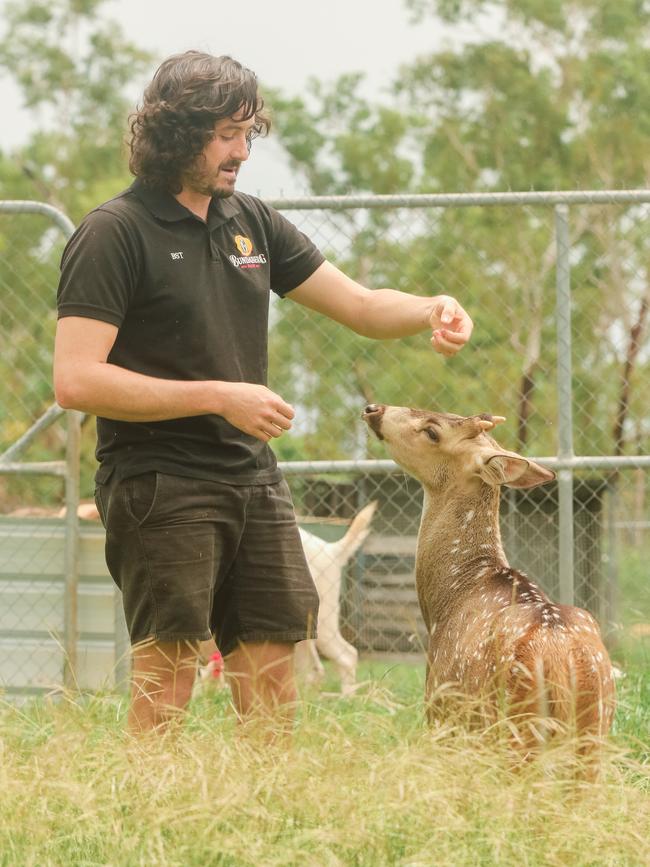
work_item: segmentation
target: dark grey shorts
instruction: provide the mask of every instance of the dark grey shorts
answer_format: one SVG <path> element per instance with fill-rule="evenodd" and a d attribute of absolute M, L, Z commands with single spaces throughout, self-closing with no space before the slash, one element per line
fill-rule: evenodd
<path fill-rule="evenodd" d="M 126 619 L 132 644 L 150 637 L 160 641 L 204 640 L 213 635 L 224 656 L 241 642 L 254 641 L 293 642 L 315 636 L 319 600 L 303 552 L 287 482 L 246 487 L 152 472 L 118 481 L 111 477 L 97 484 L 95 498 L 106 533 L 106 558 L 109 571 L 122 592 Z"/>

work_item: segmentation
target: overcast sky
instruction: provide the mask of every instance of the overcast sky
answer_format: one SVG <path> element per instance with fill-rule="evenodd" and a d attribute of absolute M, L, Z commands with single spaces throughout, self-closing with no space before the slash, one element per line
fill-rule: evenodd
<path fill-rule="evenodd" d="M 184 0 L 174 3 L 157 0 L 110 0 L 105 7 L 105 14 L 119 21 L 129 38 L 136 44 L 153 52 L 158 60 L 170 54 L 192 48 L 231 55 L 256 71 L 261 82 L 298 94 L 310 76 L 330 81 L 342 73 L 360 70 L 368 76 L 367 93 L 379 94 L 392 78 L 399 65 L 441 45 L 440 29 L 431 20 L 416 26 L 411 23 L 403 0 L 249 0 L 239 3 L 216 0 Z M 257 142 L 253 156 L 240 175 L 240 188 L 263 195 L 296 194 L 304 191 L 290 173 L 273 142 Z M 4 151 L 24 140 L 30 129 L 30 114 L 22 108 L 17 90 L 7 79 L 0 76 L 0 99 L 4 108 L 0 145 Z M 134 80 L 134 94 L 140 93 L 146 82 Z M 0 0 L 0 13 L 7 1 Z"/>

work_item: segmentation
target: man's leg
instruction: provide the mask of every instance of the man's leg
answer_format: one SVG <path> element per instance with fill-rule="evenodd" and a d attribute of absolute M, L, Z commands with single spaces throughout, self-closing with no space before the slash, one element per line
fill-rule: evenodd
<path fill-rule="evenodd" d="M 185 477 L 151 472 L 99 485 L 96 496 L 106 531 L 106 558 L 110 573 L 121 590 L 126 620 L 132 641 L 133 685 L 129 727 L 135 733 L 155 729 L 163 729 L 178 716 L 190 699 L 196 672 L 199 643 L 210 636 L 209 620 L 215 583 L 219 584 L 236 554 L 243 514 L 237 488 Z"/>
<path fill-rule="evenodd" d="M 132 676 L 131 705 L 128 724 L 131 732 L 137 734 L 155 729 L 162 731 L 180 717 L 191 696 L 197 668 L 198 642 L 183 641 L 165 642 L 150 640 L 134 646 L 132 652 L 133 667 Z"/>
<path fill-rule="evenodd" d="M 304 553 L 287 484 L 283 481 L 276 484 L 256 486 L 242 492 L 245 497 L 245 520 L 235 560 L 215 592 L 211 620 L 211 629 L 226 658 L 226 677 L 231 687 L 235 707 L 241 721 L 268 719 L 276 731 L 289 732 L 292 728 L 297 694 L 294 675 L 294 656 L 295 642 L 313 637 L 318 613 L 318 597 Z"/>
<path fill-rule="evenodd" d="M 255 720 L 274 726 L 273 734 L 285 734 L 290 731 L 293 723 L 297 695 L 294 674 L 294 643 L 254 642 L 242 643 L 226 657 L 226 675 L 230 684 L 234 703 L 240 722 Z"/>

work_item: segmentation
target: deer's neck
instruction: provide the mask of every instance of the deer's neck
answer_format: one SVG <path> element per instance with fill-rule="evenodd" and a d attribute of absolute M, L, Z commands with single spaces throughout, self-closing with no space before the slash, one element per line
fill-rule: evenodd
<path fill-rule="evenodd" d="M 430 618 L 436 620 L 453 609 L 494 571 L 508 566 L 502 544 L 499 525 L 499 489 L 483 484 L 476 491 L 447 493 L 442 496 L 424 487 L 424 503 L 418 539 L 416 559 L 416 574 L 419 597 L 425 602 Z"/>

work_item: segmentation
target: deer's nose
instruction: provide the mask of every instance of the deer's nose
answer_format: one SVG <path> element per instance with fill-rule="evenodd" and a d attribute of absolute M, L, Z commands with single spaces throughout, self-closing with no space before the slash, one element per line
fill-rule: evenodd
<path fill-rule="evenodd" d="M 380 440 L 384 438 L 380 430 L 383 417 L 386 407 L 386 405 L 368 404 L 362 412 L 361 417 Z"/>

